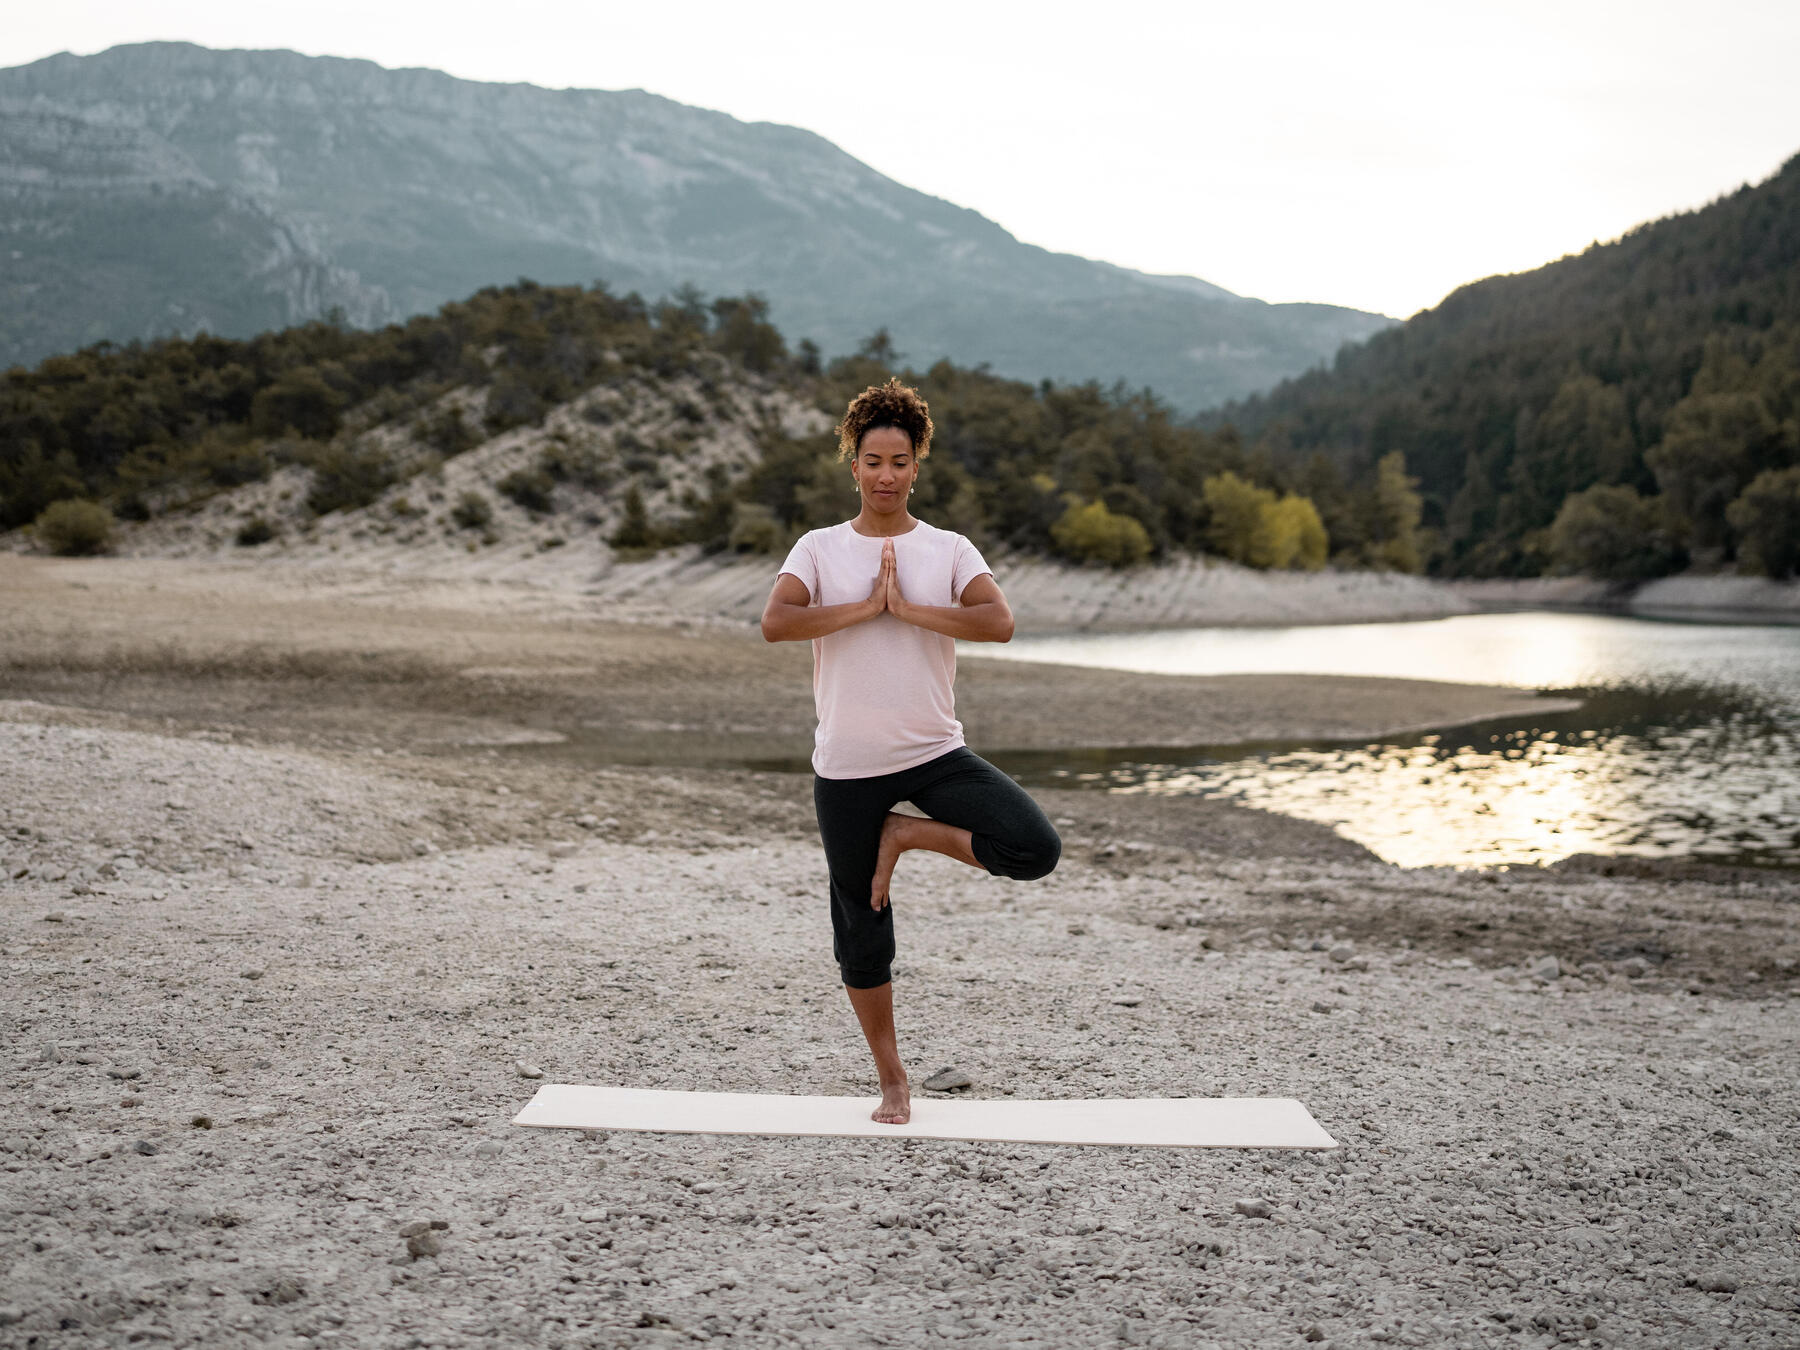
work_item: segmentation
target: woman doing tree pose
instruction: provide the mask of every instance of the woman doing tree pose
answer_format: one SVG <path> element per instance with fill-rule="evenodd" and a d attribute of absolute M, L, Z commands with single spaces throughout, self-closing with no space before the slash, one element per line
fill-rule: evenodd
<path fill-rule="evenodd" d="M 1001 876 L 1027 881 L 1049 874 L 1060 856 L 1060 839 L 1040 808 L 1012 779 L 967 749 L 954 709 L 955 640 L 1007 642 L 1014 628 L 1010 607 L 980 553 L 965 537 L 913 518 L 907 506 L 933 431 L 926 403 L 917 392 L 892 379 L 855 397 L 839 427 L 840 460 L 848 459 L 861 507 L 855 519 L 804 534 L 783 563 L 761 621 L 767 641 L 812 640 L 816 712 L 814 800 L 829 873 L 835 959 L 878 1070 L 882 1097 L 872 1119 L 902 1125 L 910 1119 L 909 1084 L 895 1042 L 890 965 L 895 951 L 889 891 L 896 862 L 906 850 L 926 849 Z M 929 815 L 929 820 L 892 811 L 905 800 Z"/>

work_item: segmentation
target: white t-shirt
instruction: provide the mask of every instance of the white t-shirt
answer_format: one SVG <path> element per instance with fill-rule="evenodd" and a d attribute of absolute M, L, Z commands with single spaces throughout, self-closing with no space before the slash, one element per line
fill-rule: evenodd
<path fill-rule="evenodd" d="M 876 617 L 813 640 L 815 702 L 818 720 L 812 764 L 820 778 L 867 778 L 915 767 L 966 743 L 954 710 L 955 645 L 951 638 L 904 622 L 885 611 Z M 861 535 L 848 522 L 807 533 L 795 545 L 781 569 L 806 585 L 812 607 L 866 601 L 879 572 L 884 538 Z M 899 588 L 909 602 L 938 607 L 957 605 L 968 582 L 991 571 L 974 545 L 962 536 L 918 521 L 910 531 L 893 537 Z"/>

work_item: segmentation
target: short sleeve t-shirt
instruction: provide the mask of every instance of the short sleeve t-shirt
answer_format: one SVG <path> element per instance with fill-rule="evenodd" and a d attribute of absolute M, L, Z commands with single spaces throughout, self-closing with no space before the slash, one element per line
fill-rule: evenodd
<path fill-rule="evenodd" d="M 955 645 L 951 638 L 904 622 L 885 611 L 875 618 L 813 640 L 815 702 L 818 720 L 812 763 L 818 776 L 829 779 L 867 778 L 912 768 L 966 744 L 954 710 Z M 813 607 L 867 600 L 879 571 L 884 538 L 861 535 L 847 522 L 807 533 L 794 546 L 780 571 L 796 576 L 806 587 Z M 918 521 L 910 531 L 893 537 L 899 588 L 908 601 L 938 607 L 957 605 L 968 582 L 992 571 L 966 537 Z"/>

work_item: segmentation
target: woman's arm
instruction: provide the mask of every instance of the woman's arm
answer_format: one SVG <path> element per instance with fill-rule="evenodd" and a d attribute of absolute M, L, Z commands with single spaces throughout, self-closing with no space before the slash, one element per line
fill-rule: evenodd
<path fill-rule="evenodd" d="M 1014 621 L 1010 608 L 993 576 L 987 573 L 977 577 L 964 588 L 961 607 L 938 607 L 912 604 L 903 598 L 896 575 L 888 582 L 886 607 L 903 621 L 959 640 L 981 642 L 1008 642 L 1014 633 Z"/>
<path fill-rule="evenodd" d="M 812 639 L 825 636 L 874 617 L 883 611 L 887 566 L 886 559 L 877 576 L 870 597 L 864 601 L 817 607 L 810 606 L 810 594 L 805 584 L 792 573 L 783 573 L 777 578 L 761 620 L 761 630 L 766 641 L 774 642 Z"/>

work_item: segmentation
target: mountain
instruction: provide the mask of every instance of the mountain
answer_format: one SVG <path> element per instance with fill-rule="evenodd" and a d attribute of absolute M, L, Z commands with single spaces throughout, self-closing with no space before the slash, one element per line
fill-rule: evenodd
<path fill-rule="evenodd" d="M 1435 570 L 1470 575 L 1532 574 L 1559 565 L 1593 571 L 1600 558 L 1556 557 L 1552 528 L 1570 498 L 1601 486 L 1612 493 L 1589 499 L 1601 515 L 1638 512 L 1618 533 L 1670 529 L 1676 551 L 1606 564 L 1652 572 L 1691 548 L 1697 561 L 1735 557 L 1745 529 L 1733 524 L 1730 505 L 1762 474 L 1780 474 L 1800 461 L 1800 155 L 1763 183 L 1738 189 L 1703 208 L 1641 225 L 1620 238 L 1529 272 L 1490 278 L 1459 288 L 1435 308 L 1340 352 L 1334 363 L 1207 415 L 1209 424 L 1232 423 L 1295 473 L 1303 488 L 1322 476 L 1364 477 L 1378 459 L 1397 452 L 1422 483 L 1426 521 L 1440 540 Z M 1752 497 L 1785 500 L 1788 479 L 1770 479 Z M 1746 504 L 1739 514 L 1775 508 Z"/>
<path fill-rule="evenodd" d="M 545 284 L 602 280 L 655 298 L 689 282 L 710 294 L 762 293 L 782 331 L 843 353 L 884 325 L 904 358 L 922 369 L 941 355 L 1023 379 L 1126 381 L 1192 410 L 1264 388 L 1391 324 L 1386 317 L 1325 305 L 1260 303 L 1193 278 L 1153 276 L 1023 244 L 983 216 L 892 182 L 809 131 L 750 123 L 648 94 L 473 83 L 424 69 L 391 70 L 363 61 L 152 42 L 84 57 L 62 54 L 0 73 L 0 368 L 85 344 L 210 331 L 235 336 L 300 322 L 337 308 L 358 326 L 391 321 L 524 275 Z"/>

